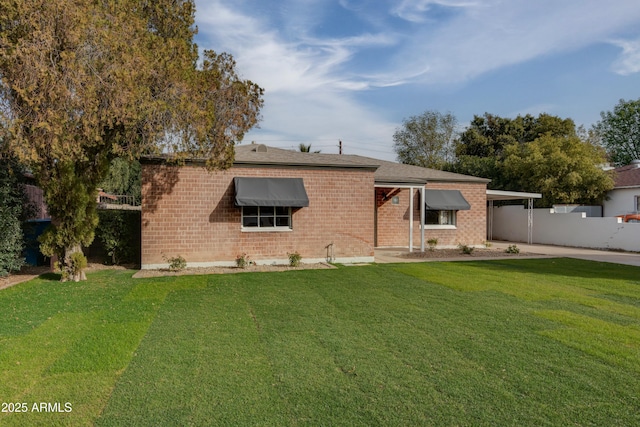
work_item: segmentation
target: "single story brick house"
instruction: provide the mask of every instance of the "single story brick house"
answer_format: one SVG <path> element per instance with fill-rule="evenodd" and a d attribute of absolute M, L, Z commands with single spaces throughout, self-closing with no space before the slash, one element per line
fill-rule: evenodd
<path fill-rule="evenodd" d="M 235 265 L 235 259 L 243 253 L 258 264 L 287 264 L 289 253 L 299 252 L 303 262 L 333 261 L 345 263 L 374 261 L 374 247 L 397 247 L 424 248 L 425 239 L 438 238 L 438 246 L 481 245 L 486 237 L 486 186 L 489 180 L 353 155 L 304 153 L 265 146 L 261 144 L 236 145 L 234 163 L 228 170 L 208 172 L 201 161 L 191 160 L 181 167 L 169 165 L 161 158 L 148 157 L 142 160 L 142 222 L 141 263 L 143 269 L 166 267 L 170 258 L 182 256 L 190 267 Z"/>
<path fill-rule="evenodd" d="M 608 217 L 632 213 L 640 213 L 640 160 L 634 160 L 628 165 L 614 169 L 614 186 L 613 190 L 609 191 L 603 205 L 603 215 Z"/>

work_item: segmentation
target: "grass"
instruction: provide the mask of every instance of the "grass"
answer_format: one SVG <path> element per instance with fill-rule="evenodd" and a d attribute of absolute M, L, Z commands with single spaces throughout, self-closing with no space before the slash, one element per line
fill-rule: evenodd
<path fill-rule="evenodd" d="M 640 425 L 640 268 L 567 259 L 378 265 L 311 271 L 132 279 L 131 272 L 105 271 L 92 274 L 84 283 L 59 283 L 50 275 L 0 292 L 0 403 L 27 403 L 28 413 L 0 413 L 0 425 L 506 425 Z M 33 412 L 33 403 L 71 403 L 72 412 Z"/>

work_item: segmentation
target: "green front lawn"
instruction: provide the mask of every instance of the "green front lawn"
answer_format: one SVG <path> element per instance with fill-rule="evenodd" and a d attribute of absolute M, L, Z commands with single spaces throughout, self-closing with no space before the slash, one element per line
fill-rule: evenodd
<path fill-rule="evenodd" d="M 105 271 L 94 274 L 85 283 L 58 283 L 53 275 L 0 291 L 0 400 L 4 411 L 26 406 L 26 413 L 0 413 L 0 425 L 177 425 L 640 425 L 640 268 L 575 260 L 509 260 L 504 261 L 378 265 L 328 270 L 132 279 L 131 272 Z"/>

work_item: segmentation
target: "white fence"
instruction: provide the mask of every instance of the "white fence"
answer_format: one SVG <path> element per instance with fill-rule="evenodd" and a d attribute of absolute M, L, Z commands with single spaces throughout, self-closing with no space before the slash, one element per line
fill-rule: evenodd
<path fill-rule="evenodd" d="M 554 213 L 553 209 L 533 209 L 533 243 L 599 249 L 610 249 L 632 251 L 640 251 L 640 223 L 623 223 L 620 219 L 613 217 L 606 217 L 598 218 L 588 217 L 583 213 Z M 488 212 L 489 215 L 493 214 L 492 239 L 519 242 L 527 242 L 527 210 L 522 206 L 502 206 L 493 208 L 493 212 Z"/>

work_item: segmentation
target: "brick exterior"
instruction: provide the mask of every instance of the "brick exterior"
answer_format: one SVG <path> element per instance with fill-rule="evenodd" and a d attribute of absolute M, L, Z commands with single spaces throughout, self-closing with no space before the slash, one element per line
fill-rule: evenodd
<path fill-rule="evenodd" d="M 425 246 L 428 239 L 438 238 L 438 246 L 449 247 L 460 244 L 475 245 L 481 245 L 486 239 L 486 183 L 442 182 L 427 183 L 426 189 L 459 190 L 471 206 L 470 210 L 457 212 L 456 229 L 425 229 Z M 376 246 L 383 247 L 408 247 L 409 241 L 409 189 L 385 188 L 376 188 Z M 420 192 L 418 186 L 414 189 L 413 242 L 414 247 L 419 248 L 421 235 L 420 224 Z M 399 204 L 393 206 L 392 201 L 393 196 L 399 196 Z"/>
<path fill-rule="evenodd" d="M 327 258 L 327 246 L 333 243 L 334 256 L 338 260 L 372 258 L 374 241 L 374 174 L 373 170 L 357 169 L 289 168 L 283 167 L 245 167 L 237 166 L 225 171 L 208 172 L 204 168 L 191 165 L 179 167 L 156 164 L 142 164 L 142 268 L 151 268 L 168 263 L 166 259 L 180 255 L 191 265 L 233 264 L 239 254 L 246 253 L 254 261 L 287 261 L 287 253 L 298 251 L 304 261 Z M 292 177 L 303 178 L 309 201 L 309 207 L 292 209 L 292 231 L 241 232 L 241 209 L 235 206 L 233 180 L 235 176 L 248 177 Z"/>

